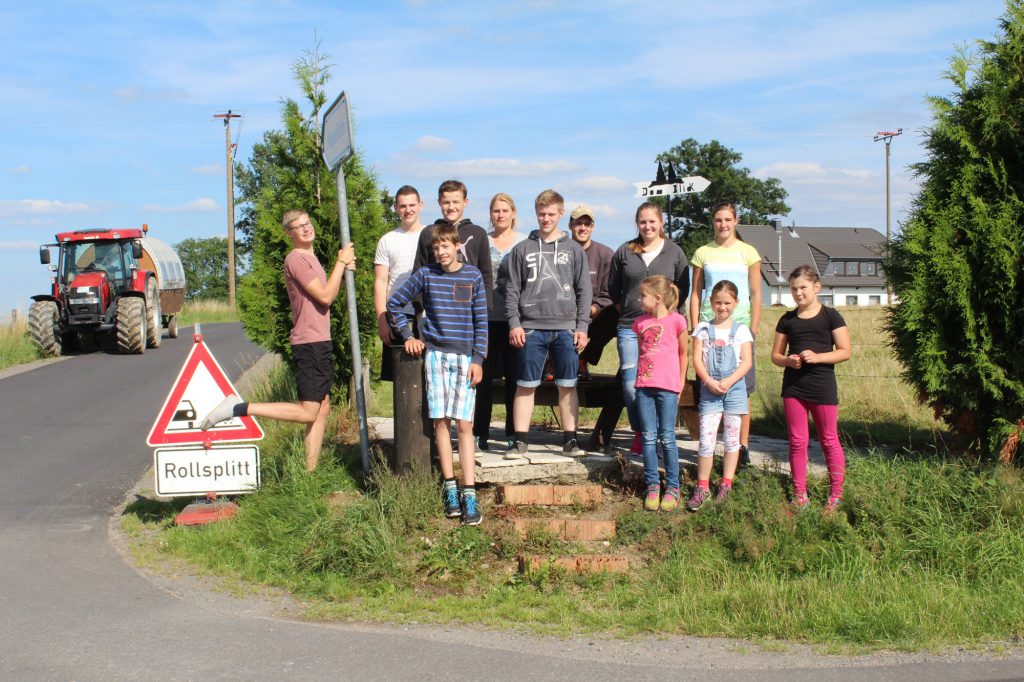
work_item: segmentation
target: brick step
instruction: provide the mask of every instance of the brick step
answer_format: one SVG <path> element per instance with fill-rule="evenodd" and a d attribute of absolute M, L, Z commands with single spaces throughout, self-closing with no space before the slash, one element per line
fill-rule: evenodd
<path fill-rule="evenodd" d="M 616 529 L 616 522 L 611 520 L 591 519 L 541 518 L 516 518 L 511 520 L 514 528 L 521 536 L 525 536 L 531 528 L 539 527 L 547 530 L 564 540 L 577 541 L 592 541 L 609 540 L 615 537 Z"/>
<path fill-rule="evenodd" d="M 595 573 L 599 572 L 622 573 L 629 572 L 629 559 L 621 556 L 595 554 L 579 555 L 564 557 L 551 557 L 534 554 L 532 555 L 520 555 L 518 558 L 519 572 L 524 573 L 537 570 L 550 563 L 567 571 L 579 573 Z"/>
<path fill-rule="evenodd" d="M 590 505 L 597 505 L 602 498 L 603 490 L 601 485 L 518 485 L 506 484 L 497 487 L 497 502 L 512 506 L 540 505 L 553 506 L 567 506 L 575 504 Z"/>

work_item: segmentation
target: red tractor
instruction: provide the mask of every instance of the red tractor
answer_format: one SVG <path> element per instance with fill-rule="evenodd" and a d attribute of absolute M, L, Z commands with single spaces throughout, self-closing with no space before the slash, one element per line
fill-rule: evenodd
<path fill-rule="evenodd" d="M 59 247 L 58 263 L 49 267 L 54 272 L 51 294 L 34 296 L 29 313 L 29 329 L 32 340 L 43 355 L 57 355 L 91 342 L 101 336 L 113 337 L 120 352 L 137 354 L 159 346 L 165 325 L 171 338 L 177 337 L 176 313 L 180 311 L 184 297 L 184 272 L 177 254 L 162 241 L 144 237 L 149 226 L 143 225 L 142 229 L 83 230 L 56 234 L 57 243 L 40 246 L 40 263 L 51 264 L 51 248 Z"/>

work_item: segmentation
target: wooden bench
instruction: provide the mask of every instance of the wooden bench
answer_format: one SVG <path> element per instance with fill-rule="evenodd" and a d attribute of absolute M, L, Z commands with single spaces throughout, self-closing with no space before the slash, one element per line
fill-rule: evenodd
<path fill-rule="evenodd" d="M 589 447 L 593 449 L 602 449 L 607 446 L 623 409 L 622 391 L 618 375 L 601 374 L 591 373 L 589 379 L 578 381 L 576 387 L 580 407 L 602 408 Z M 681 398 L 678 412 L 677 425 L 684 425 L 692 438 L 697 439 L 699 431 L 699 418 L 697 408 L 696 382 L 691 381 Z M 544 381 L 536 390 L 534 404 L 542 406 L 557 406 L 558 389 L 553 381 Z M 496 380 L 493 385 L 494 396 L 493 403 L 498 406 L 504 402 L 506 387 L 503 380 Z"/>

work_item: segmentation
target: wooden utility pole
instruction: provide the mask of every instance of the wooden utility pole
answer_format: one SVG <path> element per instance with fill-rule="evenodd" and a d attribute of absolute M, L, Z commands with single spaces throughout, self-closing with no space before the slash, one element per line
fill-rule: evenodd
<path fill-rule="evenodd" d="M 214 118 L 224 118 L 226 141 L 226 161 L 227 195 L 228 239 L 228 276 L 229 306 L 233 309 L 235 305 L 235 268 L 234 245 L 234 218 L 233 195 L 233 147 L 231 139 L 230 119 L 241 117 L 229 110 L 224 114 L 214 115 Z"/>

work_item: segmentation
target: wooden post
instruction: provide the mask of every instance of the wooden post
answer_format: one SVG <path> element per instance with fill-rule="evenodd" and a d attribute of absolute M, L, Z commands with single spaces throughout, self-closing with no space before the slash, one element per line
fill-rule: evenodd
<path fill-rule="evenodd" d="M 423 377 L 423 359 L 406 354 L 402 346 L 385 347 L 385 352 L 392 352 L 394 370 L 393 393 L 393 413 L 395 454 L 394 469 L 397 474 L 407 474 L 414 466 L 423 470 L 429 470 L 431 464 L 432 422 L 427 416 Z"/>

